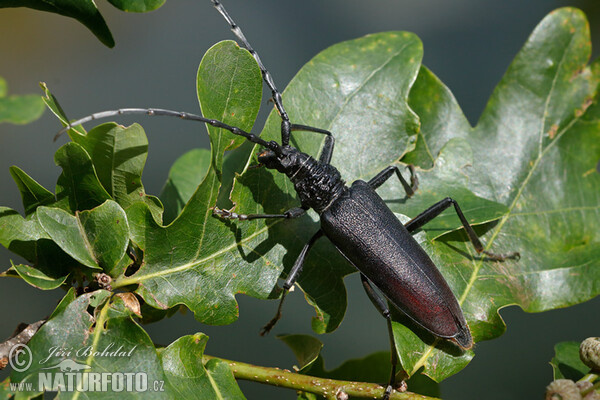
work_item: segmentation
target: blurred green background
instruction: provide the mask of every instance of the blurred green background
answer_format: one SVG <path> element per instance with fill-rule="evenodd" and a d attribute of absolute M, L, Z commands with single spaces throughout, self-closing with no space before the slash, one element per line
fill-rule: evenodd
<path fill-rule="evenodd" d="M 260 55 L 281 90 L 306 61 L 331 44 L 370 33 L 389 30 L 413 31 L 424 41 L 424 63 L 452 90 L 470 121 L 475 124 L 497 82 L 536 24 L 551 10 L 565 5 L 583 8 L 590 20 L 594 44 L 600 43 L 600 5 L 599 1 L 518 0 L 424 0 L 371 1 L 339 0 L 317 1 L 229 0 L 224 3 Z M 114 49 L 105 48 L 91 33 L 73 19 L 26 9 L 0 9 L 0 75 L 8 81 L 10 94 L 41 93 L 37 82 L 45 80 L 71 118 L 118 107 L 158 107 L 198 112 L 195 90 L 196 69 L 203 54 L 214 42 L 233 38 L 226 24 L 208 1 L 174 0 L 150 14 L 129 14 L 117 11 L 105 2 L 98 2 L 117 43 Z M 542 398 L 545 385 L 553 379 L 549 363 L 556 342 L 600 335 L 600 297 L 585 304 L 540 314 L 526 314 L 514 306 L 500 312 L 508 325 L 506 334 L 496 340 L 477 344 L 475 358 L 465 370 L 441 384 L 444 399 L 519 399 Z M 200 331 L 210 335 L 207 354 L 268 366 L 290 368 L 295 362 L 292 352 L 274 336 L 281 333 L 310 333 L 311 311 L 298 290 L 288 300 L 283 318 L 269 338 L 258 337 L 258 330 L 273 315 L 277 303 L 238 296 L 241 318 L 231 326 L 213 327 L 198 323 L 189 312 L 145 327 L 155 342 L 167 344 L 183 335 Z M 53 188 L 60 171 L 53 163 L 54 151 L 67 139 L 51 142 L 61 124 L 48 112 L 39 120 L 27 126 L 0 125 L 0 205 L 22 210 L 19 194 L 7 170 L 13 164 L 21 167 L 45 187 Z M 329 369 L 349 358 L 359 358 L 376 351 L 389 349 L 385 323 L 366 297 L 355 274 L 346 279 L 349 294 L 348 315 L 335 333 L 318 337 L 325 342 L 324 356 Z M 170 119 L 140 118 L 150 140 L 149 157 L 143 180 L 148 193 L 159 194 L 173 160 L 190 148 L 209 146 L 204 126 Z M 20 322 L 34 322 L 50 314 L 63 292 L 40 292 L 17 279 L 0 279 L 0 341 L 9 336 Z M 248 399 L 295 399 L 292 391 L 243 382 L 241 386 Z M 13 256 L 0 247 L 0 269 L 7 269 Z M 258 132 L 271 106 L 265 99 L 257 127 Z M 121 118 L 120 123 L 130 124 L 133 118 Z M 9 372 L 1 371 L 0 382 Z"/>

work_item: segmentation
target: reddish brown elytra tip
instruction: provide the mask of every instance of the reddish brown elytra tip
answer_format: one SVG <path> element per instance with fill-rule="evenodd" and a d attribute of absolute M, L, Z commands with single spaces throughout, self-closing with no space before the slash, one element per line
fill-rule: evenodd
<path fill-rule="evenodd" d="M 460 330 L 451 340 L 455 342 L 460 348 L 464 350 L 468 350 L 472 348 L 474 343 L 473 342 L 471 334 L 469 329 L 467 325 L 465 328 Z"/>

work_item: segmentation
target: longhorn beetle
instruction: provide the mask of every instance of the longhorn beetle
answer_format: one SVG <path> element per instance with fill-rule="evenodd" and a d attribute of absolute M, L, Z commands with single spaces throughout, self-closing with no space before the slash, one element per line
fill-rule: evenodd
<path fill-rule="evenodd" d="M 442 275 L 429 257 L 412 236 L 413 233 L 448 208 L 453 206 L 470 240 L 477 252 L 497 261 L 519 257 L 519 253 L 497 254 L 486 251 L 455 200 L 448 197 L 433 205 L 403 225 L 375 191 L 395 173 L 409 198 L 418 187 L 414 168 L 409 165 L 410 183 L 402 176 L 398 166 L 389 166 L 368 181 L 356 180 L 349 188 L 342 179 L 339 171 L 330 164 L 334 148 L 334 138 L 331 132 L 320 128 L 292 123 L 282 103 L 282 96 L 269 73 L 241 30 L 218 0 L 211 0 L 214 6 L 225 19 L 236 37 L 255 59 L 261 71 L 263 79 L 271 91 L 274 105 L 281 118 L 281 143 L 266 141 L 256 135 L 216 120 L 193 114 L 161 109 L 131 108 L 99 112 L 73 122 L 61 130 L 60 134 L 75 126 L 97 119 L 126 114 L 138 114 L 172 116 L 205 123 L 229 131 L 265 148 L 258 154 L 258 161 L 266 167 L 287 175 L 293 184 L 302 204 L 280 214 L 240 214 L 214 207 L 214 215 L 224 219 L 248 220 L 273 218 L 286 219 L 297 218 L 311 208 L 319 214 L 321 227 L 302 248 L 283 285 L 283 290 L 276 314 L 261 330 L 261 335 L 268 333 L 280 318 L 284 299 L 300 273 L 308 253 L 318 239 L 324 236 L 328 238 L 345 258 L 359 270 L 363 286 L 370 300 L 387 321 L 391 350 L 391 375 L 383 398 L 388 399 L 395 383 L 396 368 L 398 361 L 393 336 L 390 311 L 386 302 L 372 287 L 377 287 L 390 302 L 423 328 L 438 337 L 451 340 L 463 349 L 470 349 L 473 345 L 471 334 L 459 304 Z M 288 144 L 292 131 L 306 131 L 325 135 L 325 141 L 318 160 Z"/>

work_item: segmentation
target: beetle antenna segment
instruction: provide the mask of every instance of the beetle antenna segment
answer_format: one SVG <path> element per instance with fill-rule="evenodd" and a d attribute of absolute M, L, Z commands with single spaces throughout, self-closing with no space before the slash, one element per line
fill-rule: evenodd
<path fill-rule="evenodd" d="M 288 115 L 283 105 L 282 99 L 282 95 L 276 87 L 273 78 L 262 62 L 257 52 L 253 49 L 240 28 L 230 16 L 220 1 L 216 0 L 211 0 L 214 6 L 224 18 L 230 26 L 232 32 L 255 59 L 261 71 L 264 81 L 271 91 L 274 104 L 282 120 L 282 146 L 285 146 L 289 144 L 289 135 L 291 123 Z"/>
<path fill-rule="evenodd" d="M 215 127 L 224 129 L 236 135 L 241 136 L 253 143 L 259 144 L 272 150 L 277 153 L 281 151 L 279 144 L 273 141 L 267 142 L 256 135 L 245 131 L 237 127 L 232 126 L 218 120 L 206 118 L 200 115 L 163 109 L 149 108 L 122 108 L 124 109 L 110 110 L 95 113 L 79 119 L 70 123 L 57 133 L 54 138 L 55 142 L 63 133 L 79 125 L 95 120 L 122 115 L 130 115 L 141 114 L 151 116 L 162 116 L 177 117 L 184 120 L 196 121 L 203 122 Z"/>

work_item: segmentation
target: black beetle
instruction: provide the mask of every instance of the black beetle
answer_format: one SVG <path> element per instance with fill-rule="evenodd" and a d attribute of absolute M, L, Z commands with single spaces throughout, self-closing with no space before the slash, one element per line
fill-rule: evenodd
<path fill-rule="evenodd" d="M 268 142 L 253 134 L 216 120 L 193 114 L 161 109 L 130 108 L 96 113 L 71 123 L 58 133 L 91 120 L 125 114 L 137 114 L 175 116 L 183 119 L 199 121 L 227 130 L 265 148 L 258 156 L 258 161 L 267 168 L 286 174 L 292 182 L 302 205 L 279 214 L 239 214 L 214 207 L 214 213 L 221 218 L 247 220 L 262 218 L 296 218 L 311 208 L 320 215 L 321 227 L 304 246 L 287 277 L 277 312 L 274 318 L 262 328 L 261 335 L 267 333 L 279 319 L 284 298 L 298 277 L 309 250 L 320 237 L 326 236 L 347 260 L 359 270 L 363 285 L 370 299 L 387 321 L 392 355 L 392 371 L 384 397 L 388 399 L 395 381 L 397 358 L 392 329 L 390 311 L 385 300 L 374 290 L 371 283 L 380 290 L 388 300 L 420 326 L 438 337 L 451 340 L 463 349 L 470 349 L 473 345 L 472 336 L 459 304 L 445 280 L 430 258 L 412 236 L 414 232 L 452 205 L 477 252 L 497 261 L 519 257 L 519 253 L 497 254 L 487 252 L 463 214 L 457 202 L 450 198 L 443 199 L 403 225 L 375 191 L 380 186 L 395 173 L 409 198 L 417 187 L 416 171 L 410 165 L 410 185 L 402 176 L 397 166 L 387 167 L 367 182 L 359 180 L 347 187 L 338 170 L 330 164 L 334 147 L 334 138 L 329 131 L 311 126 L 292 124 L 283 106 L 281 96 L 271 76 L 241 31 L 218 0 L 210 0 L 230 25 L 232 31 L 257 61 L 265 82 L 270 89 L 275 106 L 281 118 L 281 144 L 274 141 Z M 291 132 L 300 130 L 327 135 L 319 160 L 289 145 Z"/>

